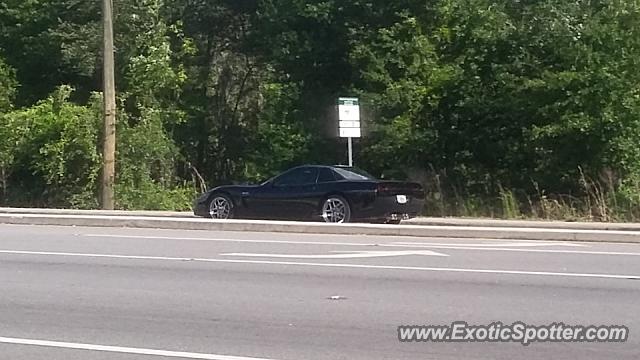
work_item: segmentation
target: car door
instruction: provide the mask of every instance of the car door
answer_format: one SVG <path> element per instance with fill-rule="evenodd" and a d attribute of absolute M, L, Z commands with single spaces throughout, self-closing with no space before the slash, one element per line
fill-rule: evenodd
<path fill-rule="evenodd" d="M 316 181 L 318 174 L 317 168 L 313 167 L 299 167 L 291 170 L 274 179 L 271 183 L 267 185 L 262 193 L 256 194 L 261 199 L 254 199 L 254 203 L 258 203 L 257 207 L 264 213 L 264 217 L 282 219 L 305 219 L 311 217 L 311 208 L 309 205 L 309 197 L 313 195 L 316 190 Z"/>
<path fill-rule="evenodd" d="M 318 176 L 318 168 L 308 166 L 296 168 L 274 179 L 271 189 L 271 194 L 268 207 L 271 209 L 273 215 L 280 219 L 292 219 L 296 220 L 309 218 L 311 215 L 311 210 L 308 204 L 309 198 L 316 190 L 316 180 Z"/>

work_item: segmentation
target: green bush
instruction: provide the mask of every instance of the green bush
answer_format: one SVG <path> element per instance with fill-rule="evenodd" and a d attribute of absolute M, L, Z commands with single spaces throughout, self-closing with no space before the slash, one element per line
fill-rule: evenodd
<path fill-rule="evenodd" d="M 143 109 L 139 117 L 134 118 L 123 112 L 119 117 L 117 133 L 118 140 L 116 168 L 116 204 L 118 208 L 130 210 L 189 210 L 196 193 L 196 188 L 190 183 L 185 181 L 179 182 L 175 174 L 175 166 L 183 160 L 179 151 L 163 125 L 163 114 L 150 109 Z"/>
<path fill-rule="evenodd" d="M 30 108 L 14 111 L 2 116 L 0 130 L 5 141 L 0 149 L 7 196 L 5 202 L 16 205 L 58 207 L 93 208 L 97 206 L 96 195 L 101 158 L 97 151 L 99 111 L 93 106 L 84 107 L 70 103 L 68 99 L 72 91 L 70 87 L 62 86 L 49 97 Z"/>
<path fill-rule="evenodd" d="M 187 211 L 191 210 L 191 205 L 196 195 L 196 191 L 194 187 L 187 184 L 170 188 L 163 187 L 162 185 L 147 179 L 134 185 L 120 182 L 116 184 L 115 190 L 117 195 L 117 208 L 125 210 L 156 210 L 179 211 Z"/>

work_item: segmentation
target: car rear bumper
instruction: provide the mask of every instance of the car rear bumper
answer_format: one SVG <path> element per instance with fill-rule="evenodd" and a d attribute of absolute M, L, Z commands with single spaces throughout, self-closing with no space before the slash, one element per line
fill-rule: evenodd
<path fill-rule="evenodd" d="M 355 218 L 360 219 L 377 219 L 400 220 L 404 220 L 416 217 L 422 212 L 424 205 L 424 200 L 419 198 L 412 197 L 408 197 L 408 202 L 403 204 L 398 202 L 396 196 L 386 196 L 376 198 L 370 205 L 357 211 L 354 215 Z"/>

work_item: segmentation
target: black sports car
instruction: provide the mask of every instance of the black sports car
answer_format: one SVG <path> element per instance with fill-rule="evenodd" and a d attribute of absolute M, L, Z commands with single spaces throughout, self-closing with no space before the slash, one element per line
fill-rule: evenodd
<path fill-rule="evenodd" d="M 362 221 L 398 223 L 403 219 L 414 217 L 422 210 L 424 203 L 424 192 L 420 184 L 415 183 L 378 180 L 359 169 L 339 166 L 326 166 L 306 165 L 293 168 L 259 185 L 231 185 L 217 187 L 200 196 L 194 203 L 194 215 L 222 219 L 238 218 L 253 219 L 320 220 L 327 222 L 338 223 L 354 221 Z"/>

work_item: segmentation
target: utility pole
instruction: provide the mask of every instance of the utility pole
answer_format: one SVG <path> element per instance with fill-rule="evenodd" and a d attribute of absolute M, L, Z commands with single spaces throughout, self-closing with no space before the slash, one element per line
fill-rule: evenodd
<path fill-rule="evenodd" d="M 115 88 L 114 61 L 113 26 L 113 0 L 103 0 L 103 81 L 104 87 L 103 91 L 104 101 L 104 128 L 103 149 L 102 153 L 103 157 L 102 180 L 101 186 L 102 202 L 102 209 L 107 210 L 113 210 L 115 205 L 114 196 L 115 168 L 116 126 L 116 111 Z"/>

